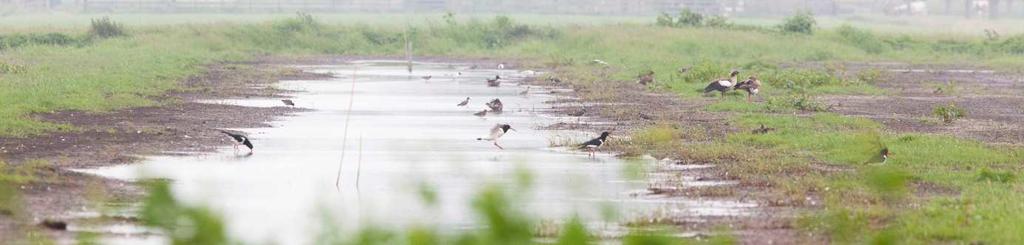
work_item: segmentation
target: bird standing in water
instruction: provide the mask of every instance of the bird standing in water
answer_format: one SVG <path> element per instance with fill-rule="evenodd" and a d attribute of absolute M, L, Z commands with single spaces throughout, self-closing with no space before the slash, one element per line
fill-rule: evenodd
<path fill-rule="evenodd" d="M 525 96 L 529 94 L 530 87 L 528 86 L 525 91 L 520 92 L 519 95 Z"/>
<path fill-rule="evenodd" d="M 490 108 L 492 112 L 499 113 L 501 113 L 503 110 L 503 103 L 497 98 L 485 104 L 488 108 Z"/>
<path fill-rule="evenodd" d="M 244 145 L 249 148 L 251 153 L 253 150 L 253 146 L 251 142 L 248 137 L 243 134 L 228 132 L 230 131 L 221 130 L 219 131 L 231 137 L 234 141 L 234 148 L 237 153 L 238 149 L 239 144 L 240 145 Z"/>
<path fill-rule="evenodd" d="M 432 77 L 432 75 L 427 75 L 429 76 L 422 76 L 421 78 L 425 81 L 429 81 Z"/>
<path fill-rule="evenodd" d="M 504 148 L 498 144 L 498 139 L 500 138 L 510 130 L 516 131 L 508 124 L 498 124 L 491 128 L 490 133 L 488 137 L 476 138 L 479 140 L 492 141 L 495 146 L 503 150 Z"/>
<path fill-rule="evenodd" d="M 295 105 L 293 101 L 289 99 L 283 99 L 281 100 L 285 105 L 294 107 Z"/>
<path fill-rule="evenodd" d="M 610 134 L 609 132 L 602 132 L 600 136 L 598 137 L 583 143 L 580 145 L 580 149 L 585 149 L 590 152 L 590 157 L 594 157 L 596 149 L 599 148 L 606 142 L 607 138 Z"/>
<path fill-rule="evenodd" d="M 490 87 L 496 87 L 500 86 L 500 76 L 498 75 L 496 75 L 494 79 L 487 79 L 487 85 Z"/>
<path fill-rule="evenodd" d="M 465 106 L 470 102 L 470 97 L 467 97 L 466 99 L 456 105 L 460 107 Z"/>
<path fill-rule="evenodd" d="M 483 110 L 479 112 L 474 113 L 473 115 L 480 117 L 482 117 L 486 116 L 486 115 L 488 111 L 486 110 L 487 109 Z"/>

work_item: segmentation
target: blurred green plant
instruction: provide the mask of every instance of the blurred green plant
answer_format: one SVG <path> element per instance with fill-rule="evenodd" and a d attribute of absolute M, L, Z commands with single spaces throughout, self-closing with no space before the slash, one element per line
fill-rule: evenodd
<path fill-rule="evenodd" d="M 786 18 L 783 22 L 779 27 L 782 31 L 788 33 L 808 34 L 813 34 L 815 26 L 818 24 L 810 12 L 803 11 L 799 11 L 792 16 Z"/>
<path fill-rule="evenodd" d="M 92 20 L 90 25 L 89 36 L 102 39 L 118 37 L 127 36 L 127 33 L 123 25 L 112 20 L 108 17 L 103 17 L 101 18 Z"/>
<path fill-rule="evenodd" d="M 932 114 L 942 120 L 943 122 L 948 124 L 953 122 L 966 116 L 966 112 L 964 109 L 957 106 L 951 103 L 947 106 L 938 106 L 933 109 Z"/>

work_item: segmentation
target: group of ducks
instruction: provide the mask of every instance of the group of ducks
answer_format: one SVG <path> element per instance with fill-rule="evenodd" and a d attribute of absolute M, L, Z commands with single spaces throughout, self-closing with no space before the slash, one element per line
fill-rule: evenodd
<path fill-rule="evenodd" d="M 723 97 L 727 91 L 734 90 L 739 90 L 746 91 L 748 95 L 747 99 L 750 103 L 752 95 L 757 95 L 761 86 L 761 82 L 754 76 L 750 76 L 747 80 L 743 81 L 737 82 L 737 76 L 739 75 L 739 71 L 733 70 L 730 74 L 729 78 L 722 78 L 716 79 L 707 85 L 703 91 L 706 94 L 716 91 L 720 92 Z M 637 78 L 637 83 L 646 86 L 655 82 L 654 71 L 649 70 L 638 75 Z M 685 73 L 688 69 L 686 68 L 681 68 L 678 72 Z"/>
<path fill-rule="evenodd" d="M 730 78 L 722 78 L 714 80 L 705 87 L 704 92 L 705 94 L 716 91 L 720 92 L 723 96 L 730 90 L 739 90 L 746 91 L 748 95 L 747 99 L 750 103 L 752 95 L 758 95 L 761 82 L 754 76 L 750 76 L 747 80 L 739 82 L 736 81 L 740 71 L 733 70 L 730 74 Z"/>

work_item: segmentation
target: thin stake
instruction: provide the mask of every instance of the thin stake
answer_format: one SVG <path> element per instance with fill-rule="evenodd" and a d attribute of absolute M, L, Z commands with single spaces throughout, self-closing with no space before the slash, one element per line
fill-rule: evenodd
<path fill-rule="evenodd" d="M 357 165 L 356 187 L 357 191 L 359 190 L 359 186 L 361 171 L 361 167 L 362 153 L 363 143 L 362 139 L 363 139 L 362 135 L 360 135 L 359 142 L 359 147 Z"/>
<path fill-rule="evenodd" d="M 406 36 L 405 34 L 406 47 L 407 65 L 408 72 L 411 74 L 413 72 L 412 55 L 412 42 L 409 36 L 408 30 L 406 30 Z"/>
<path fill-rule="evenodd" d="M 351 91 L 350 92 L 350 99 L 346 116 L 345 124 L 343 132 L 343 142 L 341 160 L 340 160 L 336 178 L 336 188 L 340 189 L 340 180 L 342 169 L 343 164 L 345 159 L 345 155 L 347 146 L 347 136 L 353 103 L 354 103 L 354 90 L 356 82 L 356 78 L 357 66 L 353 68 Z"/>

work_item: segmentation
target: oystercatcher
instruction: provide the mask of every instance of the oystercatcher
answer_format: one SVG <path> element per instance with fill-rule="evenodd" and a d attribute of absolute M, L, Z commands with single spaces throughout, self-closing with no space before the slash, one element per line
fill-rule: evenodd
<path fill-rule="evenodd" d="M 293 101 L 289 99 L 283 99 L 281 100 L 285 105 L 294 107 L 295 105 Z"/>
<path fill-rule="evenodd" d="M 488 137 L 481 138 L 477 138 L 477 140 L 481 140 L 492 141 L 495 146 L 503 150 L 504 148 L 498 144 L 498 139 L 500 138 L 510 130 L 516 131 L 508 124 L 498 124 L 491 128 L 490 133 Z"/>
<path fill-rule="evenodd" d="M 600 136 L 591 140 L 588 141 L 581 144 L 580 145 L 580 149 L 585 149 L 589 151 L 591 157 L 593 157 L 597 148 L 599 148 L 606 142 L 607 138 L 610 134 L 609 132 L 602 132 Z"/>
<path fill-rule="evenodd" d="M 736 78 L 740 71 L 732 71 L 730 74 L 730 78 L 726 79 L 723 78 L 715 80 L 708 84 L 704 90 L 705 95 L 706 94 L 713 91 L 719 91 L 724 98 L 725 93 L 731 89 L 736 83 Z"/>
<path fill-rule="evenodd" d="M 228 131 L 222 130 L 219 131 L 229 136 L 235 141 L 234 148 L 237 153 L 238 149 L 239 144 L 240 145 L 244 145 L 250 149 L 251 153 L 253 149 L 253 146 L 251 142 L 248 137 L 243 134 L 233 133 Z"/>
<path fill-rule="evenodd" d="M 470 97 L 467 97 L 466 99 L 456 105 L 460 107 L 462 106 L 466 106 L 470 101 Z"/>

